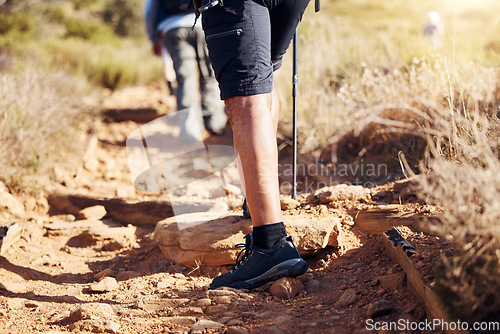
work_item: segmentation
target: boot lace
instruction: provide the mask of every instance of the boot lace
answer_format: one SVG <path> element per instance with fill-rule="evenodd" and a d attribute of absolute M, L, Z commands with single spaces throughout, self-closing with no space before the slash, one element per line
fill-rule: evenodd
<path fill-rule="evenodd" d="M 235 248 L 242 248 L 238 255 L 236 261 L 236 265 L 235 263 L 234 267 L 229 271 L 232 272 L 235 270 L 248 259 L 249 256 L 253 253 L 250 248 L 250 241 L 246 235 L 246 242 L 244 243 L 240 243 L 235 245 Z"/>

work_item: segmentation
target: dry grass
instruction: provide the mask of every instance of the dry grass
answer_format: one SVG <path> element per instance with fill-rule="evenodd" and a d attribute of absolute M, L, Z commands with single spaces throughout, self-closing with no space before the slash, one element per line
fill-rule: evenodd
<path fill-rule="evenodd" d="M 74 158 L 79 150 L 77 146 L 79 139 L 77 135 L 78 122 L 82 119 L 82 100 L 78 92 L 82 92 L 82 87 L 70 77 L 62 73 L 50 74 L 32 70 L 26 70 L 21 73 L 1 73 L 0 81 L 0 177 L 12 191 L 23 190 L 35 190 L 43 185 L 42 179 L 56 163 L 68 164 L 65 160 Z M 38 175 L 36 180 L 30 179 L 34 174 Z"/>
<path fill-rule="evenodd" d="M 500 3 L 494 0 L 469 1 L 461 0 L 421 1 L 417 2 L 354 0 L 350 1 L 323 1 L 323 12 L 315 15 L 310 7 L 299 29 L 299 140 L 303 152 L 322 151 L 321 158 L 330 162 L 357 163 L 369 154 L 399 168 L 399 160 L 405 156 L 409 163 L 405 174 L 423 172 L 419 193 L 426 202 L 442 206 L 443 214 L 439 222 L 429 227 L 436 233 L 450 240 L 460 251 L 455 257 L 446 259 L 437 276 L 436 288 L 457 319 L 473 321 L 498 319 L 500 307 L 500 149 L 499 107 L 500 103 L 500 59 L 497 51 Z M 446 32 L 441 50 L 433 50 L 422 36 L 428 10 L 439 10 L 444 21 Z M 289 52 L 277 80 L 282 99 L 282 123 L 291 123 L 291 52 Z"/>
<path fill-rule="evenodd" d="M 438 224 L 429 226 L 432 231 L 448 239 L 459 249 L 459 253 L 448 259 L 444 258 L 443 267 L 438 270 L 436 289 L 450 308 L 454 316 L 463 320 L 476 321 L 489 321 L 498 320 L 500 307 L 500 231 L 500 122 L 496 115 L 489 114 L 486 109 L 449 109 L 447 113 L 436 114 L 428 138 L 430 159 L 427 166 L 421 168 L 428 174 L 420 180 L 420 194 L 427 202 L 441 206 L 444 210 Z"/>

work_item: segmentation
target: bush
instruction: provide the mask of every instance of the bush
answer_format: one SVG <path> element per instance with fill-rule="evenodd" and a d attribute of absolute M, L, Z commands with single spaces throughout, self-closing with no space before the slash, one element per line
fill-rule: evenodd
<path fill-rule="evenodd" d="M 114 39 L 113 33 L 108 27 L 97 21 L 87 19 L 65 18 L 66 37 L 74 37 L 92 41 L 93 42 L 100 42 L 104 43 Z"/>
<path fill-rule="evenodd" d="M 110 25 L 115 33 L 120 36 L 130 36 L 135 37 L 140 36 L 144 36 L 144 30 L 142 20 L 142 3 L 135 0 L 112 0 L 107 2 L 102 14 L 104 21 Z"/>
<path fill-rule="evenodd" d="M 6 13 L 0 13 L 0 34 L 6 34 L 10 32 L 14 32 L 29 33 L 33 31 L 36 25 L 36 20 L 34 16 L 30 13 L 26 11 L 21 12 L 13 13 L 8 14 Z"/>
<path fill-rule="evenodd" d="M 66 159 L 75 155 L 80 151 L 76 145 L 78 141 L 76 128 L 81 117 L 82 107 L 78 93 L 79 89 L 75 81 L 63 73 L 50 74 L 27 70 L 19 74 L 3 73 L 0 79 L 0 147 L 0 177 L 9 184 L 26 185 L 30 174 L 46 175 L 56 161 Z M 42 179 L 37 179 L 34 183 L 40 185 Z"/>

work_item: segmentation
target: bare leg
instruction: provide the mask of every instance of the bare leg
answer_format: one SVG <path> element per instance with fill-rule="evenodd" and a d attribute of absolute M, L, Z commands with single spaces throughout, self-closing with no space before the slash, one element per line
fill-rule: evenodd
<path fill-rule="evenodd" d="M 278 93 L 273 83 L 272 99 L 271 110 L 271 111 L 273 119 L 275 130 L 277 132 L 279 117 L 280 105 Z"/>
<path fill-rule="evenodd" d="M 278 169 L 278 157 L 276 135 L 277 118 L 272 113 L 273 99 L 271 94 L 232 97 L 225 100 L 227 113 L 233 132 L 234 144 L 239 153 L 245 181 L 246 195 L 248 204 L 251 209 L 252 221 L 254 226 L 259 226 L 281 222 L 281 212 L 279 194 Z"/>

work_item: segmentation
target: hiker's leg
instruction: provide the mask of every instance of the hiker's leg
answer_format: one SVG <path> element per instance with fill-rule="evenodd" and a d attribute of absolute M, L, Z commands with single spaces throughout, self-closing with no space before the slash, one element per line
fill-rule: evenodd
<path fill-rule="evenodd" d="M 245 236 L 245 255 L 230 272 L 217 277 L 212 281 L 211 288 L 226 286 L 237 288 L 252 288 L 284 276 L 297 276 L 307 271 L 307 265 L 300 255 L 291 238 L 287 236 L 281 217 L 279 198 L 278 169 L 278 156 L 276 138 L 276 131 L 279 103 L 273 84 L 273 64 L 271 60 L 271 32 L 269 10 L 263 3 L 252 0 L 224 0 L 224 6 L 216 6 L 203 13 L 202 20 L 211 60 L 221 91 L 221 97 L 226 103 L 226 110 L 233 130 L 234 142 L 240 157 L 246 185 L 246 193 L 254 227 L 252 233 Z"/>
<path fill-rule="evenodd" d="M 193 48 L 196 50 L 201 98 L 202 113 L 204 120 L 205 126 L 207 130 L 216 134 L 222 134 L 227 122 L 227 118 L 224 107 L 224 103 L 220 98 L 220 93 L 210 61 L 206 44 L 204 34 L 201 28 L 196 27 L 192 30 L 195 37 Z"/>
<path fill-rule="evenodd" d="M 226 99 L 226 109 L 233 131 L 234 144 L 239 153 L 245 180 L 246 196 L 251 211 L 253 226 L 259 226 L 281 222 L 281 213 L 279 195 L 278 170 L 278 157 L 276 141 L 276 131 L 275 124 L 271 110 L 272 100 L 272 93 L 247 96 L 237 96 Z"/>
<path fill-rule="evenodd" d="M 170 30 L 165 34 L 164 41 L 166 48 L 171 56 L 176 74 L 178 87 L 176 92 L 177 106 L 178 111 L 188 108 L 194 108 L 197 122 L 201 129 L 203 129 L 203 122 L 201 114 L 199 86 L 198 79 L 198 69 L 196 52 L 193 46 L 194 42 L 193 33 L 190 28 L 179 28 Z M 192 126 L 189 123 L 185 126 Z"/>
<path fill-rule="evenodd" d="M 277 132 L 279 119 L 280 105 L 279 96 L 276 88 L 274 84 L 273 83 L 272 99 L 271 108 L 271 112 L 275 129 L 276 133 Z"/>

